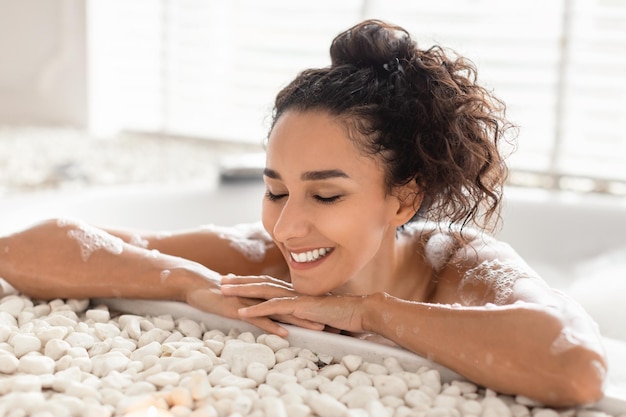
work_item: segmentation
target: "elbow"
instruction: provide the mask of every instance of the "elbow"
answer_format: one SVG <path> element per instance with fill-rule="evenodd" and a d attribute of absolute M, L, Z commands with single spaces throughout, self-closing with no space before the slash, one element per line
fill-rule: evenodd
<path fill-rule="evenodd" d="M 592 404 L 601 400 L 604 394 L 604 387 L 607 371 L 607 365 L 604 355 L 594 350 L 578 347 L 563 355 L 568 356 L 562 364 L 564 371 L 560 380 L 561 385 L 559 389 L 560 393 L 559 398 L 554 405 L 561 406 L 575 406 Z"/>

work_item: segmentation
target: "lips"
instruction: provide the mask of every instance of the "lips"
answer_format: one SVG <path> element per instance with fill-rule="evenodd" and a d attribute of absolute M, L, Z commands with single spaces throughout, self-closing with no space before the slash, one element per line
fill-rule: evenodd
<path fill-rule="evenodd" d="M 312 250 L 301 252 L 289 252 L 291 257 L 292 261 L 298 264 L 312 263 L 319 260 L 327 255 L 332 252 L 332 248 L 318 248 Z"/>

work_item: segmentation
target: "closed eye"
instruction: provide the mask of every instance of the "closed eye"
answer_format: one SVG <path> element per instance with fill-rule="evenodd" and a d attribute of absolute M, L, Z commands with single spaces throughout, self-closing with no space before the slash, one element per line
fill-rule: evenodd
<path fill-rule="evenodd" d="M 313 197 L 316 198 L 314 199 L 321 203 L 326 204 L 331 204 L 338 201 L 341 197 L 342 196 L 338 195 L 330 197 L 324 197 L 317 195 Z"/>
<path fill-rule="evenodd" d="M 274 194 L 267 190 L 265 195 L 266 197 L 269 201 L 277 201 L 287 196 L 289 194 Z"/>

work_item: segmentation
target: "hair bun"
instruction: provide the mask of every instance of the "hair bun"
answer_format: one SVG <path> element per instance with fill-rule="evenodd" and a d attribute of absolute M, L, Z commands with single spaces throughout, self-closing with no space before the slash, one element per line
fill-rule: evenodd
<path fill-rule="evenodd" d="M 334 39 L 331 45 L 330 51 L 332 66 L 349 64 L 358 67 L 378 67 L 400 59 L 410 59 L 412 49 L 414 45 L 407 31 L 400 27 L 377 20 L 366 20 L 343 32 Z"/>

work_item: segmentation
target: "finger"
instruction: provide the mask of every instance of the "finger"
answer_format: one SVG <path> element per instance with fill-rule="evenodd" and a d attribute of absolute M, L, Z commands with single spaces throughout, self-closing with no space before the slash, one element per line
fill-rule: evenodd
<path fill-rule="evenodd" d="M 273 284 L 285 287 L 291 287 L 291 284 L 283 280 L 279 279 L 269 276 L 240 276 L 232 274 L 221 277 L 221 284 L 237 284 L 260 283 L 273 283 Z"/>
<path fill-rule="evenodd" d="M 242 317 L 250 318 L 254 317 L 273 316 L 295 316 L 296 310 L 295 308 L 297 304 L 295 301 L 297 297 L 284 297 L 280 298 L 273 298 L 263 302 L 253 305 L 247 307 L 243 307 L 238 310 L 238 314 Z"/>
<path fill-rule="evenodd" d="M 313 330 L 319 331 L 324 330 L 326 326 L 325 324 L 308 320 L 299 318 L 294 316 L 288 316 L 283 315 L 279 316 L 272 316 L 272 319 L 276 320 L 280 322 L 289 324 L 308 329 Z"/>
<path fill-rule="evenodd" d="M 288 330 L 274 321 L 268 318 L 264 317 L 256 317 L 248 319 L 241 318 L 242 320 L 254 325 L 259 328 L 265 332 L 274 334 L 284 338 L 288 336 Z"/>
<path fill-rule="evenodd" d="M 294 291 L 291 289 L 269 283 L 252 283 L 248 284 L 235 285 L 225 284 L 220 287 L 222 294 L 229 296 L 236 296 L 250 298 L 260 298 L 264 299 L 288 297 L 294 295 Z"/>

